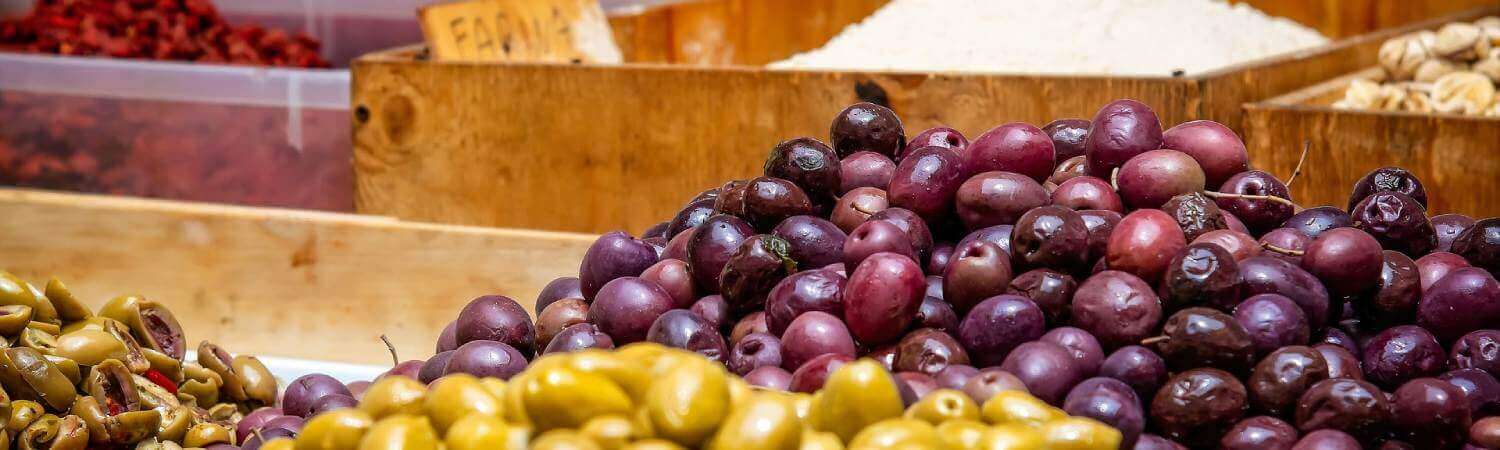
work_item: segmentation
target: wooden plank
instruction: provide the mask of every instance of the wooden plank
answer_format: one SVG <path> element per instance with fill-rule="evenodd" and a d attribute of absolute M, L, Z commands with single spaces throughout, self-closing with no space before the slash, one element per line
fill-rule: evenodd
<path fill-rule="evenodd" d="M 1342 38 L 1360 35 L 1387 28 L 1403 26 L 1437 17 L 1483 7 L 1491 7 L 1496 4 L 1494 0 L 1234 0 L 1235 3 L 1246 3 L 1270 15 L 1287 18 L 1319 30 L 1322 34 L 1334 38 Z"/>
<path fill-rule="evenodd" d="M 641 63 L 669 63 L 698 66 L 751 65 L 757 66 L 784 59 L 796 53 L 818 48 L 849 25 L 861 20 L 890 0 L 698 0 L 656 7 L 610 17 L 610 22 L 626 61 Z"/>
<path fill-rule="evenodd" d="M 35 283 L 45 283 L 48 276 L 58 276 L 82 299 L 95 308 L 115 295 L 136 293 L 166 304 L 177 315 L 192 343 L 206 338 L 237 352 L 359 363 L 389 364 L 389 357 L 377 336 L 387 334 L 406 359 L 430 356 L 439 332 L 467 301 L 478 295 L 504 293 L 530 309 L 537 292 L 554 277 L 576 274 L 578 262 L 593 238 L 585 235 L 409 223 L 387 218 L 7 189 L 0 189 L 0 208 L 8 212 L 0 225 L 0 267 Z"/>
<path fill-rule="evenodd" d="M 620 62 L 619 54 L 598 1 L 589 0 L 472 0 L 440 3 L 418 8 L 419 21 L 433 59 L 443 61 L 563 61 Z"/>

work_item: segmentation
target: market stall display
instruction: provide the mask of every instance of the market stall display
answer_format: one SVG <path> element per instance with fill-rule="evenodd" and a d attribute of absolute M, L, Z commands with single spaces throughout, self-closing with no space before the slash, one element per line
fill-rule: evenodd
<path fill-rule="evenodd" d="M 1500 16 L 1490 16 L 1471 23 L 1450 23 L 1435 32 L 1425 31 L 1391 39 L 1382 45 L 1380 56 L 1381 78 L 1353 80 L 1346 89 L 1343 98 L 1333 104 L 1335 108 L 1349 109 L 1478 115 L 1500 117 L 1500 102 L 1496 94 L 1496 86 L 1500 84 Z"/>

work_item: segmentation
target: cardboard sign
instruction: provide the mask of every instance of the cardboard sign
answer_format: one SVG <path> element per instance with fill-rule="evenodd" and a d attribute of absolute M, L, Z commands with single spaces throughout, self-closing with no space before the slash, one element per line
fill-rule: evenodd
<path fill-rule="evenodd" d="M 516 61 L 617 63 L 621 59 L 606 18 L 596 0 L 473 0 L 432 5 L 420 8 L 418 14 L 432 57 L 439 61 Z"/>

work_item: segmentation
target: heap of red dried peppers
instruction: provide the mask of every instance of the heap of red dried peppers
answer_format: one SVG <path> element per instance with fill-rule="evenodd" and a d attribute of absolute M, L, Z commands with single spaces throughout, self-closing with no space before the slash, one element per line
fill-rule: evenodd
<path fill-rule="evenodd" d="M 282 30 L 269 30 L 256 25 L 234 26 L 226 22 L 210 0 L 39 0 L 29 15 L 0 22 L 0 47 L 29 52 L 220 63 L 286 67 L 328 67 L 330 63 L 319 54 L 319 41 L 307 36 L 290 34 Z"/>

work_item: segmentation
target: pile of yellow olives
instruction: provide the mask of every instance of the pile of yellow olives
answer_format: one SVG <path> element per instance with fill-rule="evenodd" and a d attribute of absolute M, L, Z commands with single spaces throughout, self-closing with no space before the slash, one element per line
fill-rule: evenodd
<path fill-rule="evenodd" d="M 166 307 L 138 296 L 120 296 L 109 301 L 96 312 L 87 308 L 55 277 L 41 289 L 7 272 L 0 271 L 0 389 L 0 448 L 39 449 L 132 448 L 163 449 L 233 445 L 235 425 L 251 409 L 276 403 L 278 385 L 271 373 L 255 356 L 234 356 L 215 345 L 204 341 L 196 349 L 197 362 L 187 362 L 187 342 L 175 316 Z"/>
<path fill-rule="evenodd" d="M 402 375 L 386 376 L 374 382 L 356 407 L 330 411 L 312 417 L 296 437 L 269 440 L 262 450 L 409 449 L 665 450 L 676 449 L 1047 449 L 1114 450 L 1121 442 L 1121 432 L 1092 419 L 1073 417 L 1021 391 L 1002 391 L 981 405 L 957 390 L 937 390 L 905 407 L 895 378 L 875 360 L 862 359 L 844 365 L 832 373 L 822 389 L 812 394 L 755 389 L 719 364 L 695 353 L 650 343 L 634 343 L 612 351 L 586 350 L 545 355 L 508 381 L 454 373 L 427 385 Z"/>

